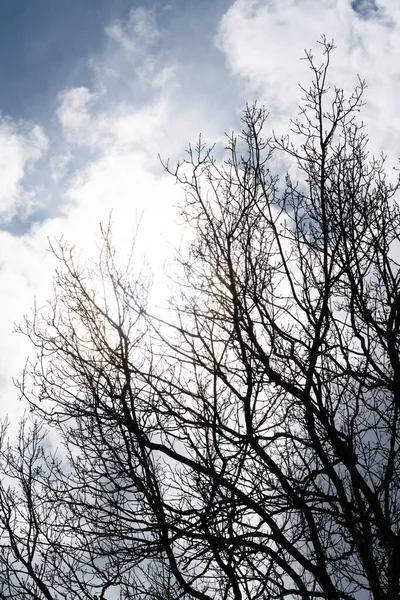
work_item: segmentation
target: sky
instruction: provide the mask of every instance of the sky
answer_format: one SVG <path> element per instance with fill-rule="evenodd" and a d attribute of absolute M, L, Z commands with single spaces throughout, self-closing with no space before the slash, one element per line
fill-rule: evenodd
<path fill-rule="evenodd" d="M 62 238 L 82 249 L 83 256 L 96 258 L 100 235 L 99 223 L 106 224 L 112 212 L 114 238 L 124 253 L 140 221 L 138 252 L 145 254 L 152 269 L 161 270 L 171 245 L 179 245 L 178 205 L 182 200 L 182 191 L 162 169 L 158 156 L 175 161 L 184 157 L 185 150 L 201 131 L 203 140 L 224 146 L 224 133 L 240 127 L 240 114 L 247 101 L 265 103 L 270 113 L 269 126 L 279 134 L 289 131 L 290 119 L 297 116 L 301 93 L 298 83 L 307 87 L 311 75 L 303 58 L 305 48 L 318 56 L 320 35 L 324 34 L 338 46 L 332 58 L 331 82 L 351 93 L 359 75 L 368 82 L 362 119 L 371 138 L 371 153 L 387 153 L 389 175 L 398 163 L 400 131 L 398 101 L 400 90 L 400 6 L 397 0 L 180 0 L 145 2 L 112 0 L 0 0 L 0 248 L 0 412 L 15 421 L 24 408 L 13 385 L 32 349 L 25 339 L 13 332 L 14 323 L 21 323 L 25 314 L 29 315 L 35 299 L 40 307 L 50 297 L 55 263 L 49 251 L 49 242 Z"/>

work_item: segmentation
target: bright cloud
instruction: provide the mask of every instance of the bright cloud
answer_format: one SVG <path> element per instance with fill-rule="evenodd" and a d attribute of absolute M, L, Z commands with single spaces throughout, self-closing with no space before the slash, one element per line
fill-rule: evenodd
<path fill-rule="evenodd" d="M 47 149 L 48 141 L 42 129 L 38 125 L 16 123 L 8 119 L 1 119 L 0 125 L 0 222 L 7 223 L 19 210 L 27 215 L 38 200 L 34 190 L 25 188 L 23 180 L 26 174 L 43 155 Z"/>
<path fill-rule="evenodd" d="M 57 115 L 68 140 L 73 141 L 77 138 L 78 141 L 81 141 L 84 134 L 91 132 L 93 126 L 92 119 L 90 112 L 91 106 L 95 100 L 95 95 L 90 92 L 88 88 L 84 87 L 79 87 L 66 90 L 59 94 L 60 105 L 57 111 Z"/>
<path fill-rule="evenodd" d="M 297 84 L 308 86 L 310 76 L 307 62 L 299 60 L 304 56 L 304 50 L 312 50 L 318 63 L 321 59 L 318 41 L 324 33 L 328 40 L 334 39 L 337 49 L 333 55 L 330 70 L 330 83 L 350 93 L 357 83 L 357 75 L 367 80 L 368 87 L 365 97 L 366 105 L 363 111 L 363 118 L 370 133 L 374 151 L 379 153 L 383 150 L 393 157 L 398 155 L 398 132 L 400 128 L 400 117 L 398 109 L 398 99 L 400 91 L 399 65 L 400 49 L 400 10 L 397 0 L 364 1 L 336 0 L 271 0 L 261 2 L 256 0 L 237 0 L 226 13 L 220 24 L 217 42 L 226 57 L 233 74 L 243 79 L 246 83 L 249 95 L 256 97 L 267 105 L 271 114 L 271 123 L 279 129 L 288 130 L 290 117 L 296 117 L 302 94 Z"/>
<path fill-rule="evenodd" d="M 132 239 L 139 223 L 137 250 L 138 256 L 144 255 L 156 271 L 166 259 L 167 239 L 173 236 L 175 213 L 173 206 L 177 204 L 180 193 L 171 178 L 164 174 L 157 153 L 167 148 L 166 142 L 171 133 L 171 109 L 168 99 L 173 67 L 160 59 L 157 69 L 157 55 L 150 52 L 149 47 L 162 35 L 157 33 L 151 13 L 141 10 L 131 12 L 127 23 L 113 23 L 106 31 L 114 42 L 103 55 L 91 60 L 93 79 L 85 86 L 60 90 L 50 143 L 39 126 L 19 125 L 7 120 L 0 124 L 0 172 L 2 179 L 0 194 L 0 214 L 10 219 L 21 205 L 27 211 L 46 181 L 46 170 L 56 187 L 58 211 L 45 220 L 36 224 L 23 236 L 16 237 L 5 231 L 0 231 L 0 245 L 3 262 L 0 266 L 0 300 L 2 307 L 0 326 L 3 334 L 0 340 L 0 383 L 2 412 L 18 413 L 25 408 L 15 402 L 17 395 L 10 378 L 18 375 L 31 348 L 20 336 L 12 335 L 13 324 L 31 311 L 35 295 L 41 305 L 51 296 L 51 279 L 55 263 L 48 251 L 49 240 L 62 237 L 82 249 L 83 257 L 97 257 L 100 240 L 100 223 L 107 224 L 112 213 L 113 233 L 123 259 L 131 249 Z M 122 99 L 115 87 L 122 86 L 133 64 L 138 73 L 135 81 L 143 88 L 140 103 L 133 88 L 131 95 L 125 87 Z M 35 174 L 36 188 L 24 189 L 24 176 L 44 154 L 50 148 L 45 164 Z M 110 70 L 114 71 L 120 62 L 122 72 L 110 78 Z M 187 142 L 183 137 L 179 142 L 182 153 Z"/>

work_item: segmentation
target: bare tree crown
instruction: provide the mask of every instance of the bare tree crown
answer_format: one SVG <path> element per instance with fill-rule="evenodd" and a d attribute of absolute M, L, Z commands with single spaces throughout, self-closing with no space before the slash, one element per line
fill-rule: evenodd
<path fill-rule="evenodd" d="M 103 597 L 118 590 L 119 598 L 233 600 L 397 600 L 400 596 L 400 481 L 399 477 L 400 337 L 399 206 L 395 196 L 399 185 L 387 182 L 383 160 L 368 156 L 366 133 L 357 118 L 366 84 L 360 80 L 350 97 L 328 85 L 328 69 L 333 46 L 324 39 L 322 66 L 307 52 L 313 78 L 310 89 L 304 88 L 303 106 L 290 137 L 265 139 L 267 112 L 257 105 L 245 107 L 242 133 L 228 137 L 226 162 L 220 162 L 200 141 L 175 168 L 165 167 L 187 189 L 182 214 L 196 236 L 188 252 L 180 260 L 182 277 L 169 311 L 152 311 L 146 304 L 146 287 L 118 270 L 109 232 L 105 233 L 103 252 L 95 274 L 81 269 L 65 245 L 58 250 L 64 267 L 57 275 L 55 301 L 25 326 L 39 353 L 39 360 L 25 375 L 20 387 L 37 417 L 58 430 L 67 452 L 67 466 L 44 448 L 38 424 L 31 434 L 21 431 L 19 451 L 3 446 L 3 466 L 19 483 L 19 487 L 0 486 L 0 525 L 2 529 L 0 563 L 7 574 L 2 596 L 41 599 Z M 274 156 L 281 151 L 293 161 L 297 178 L 275 174 Z M 105 296 L 91 288 L 91 274 L 103 281 Z"/>

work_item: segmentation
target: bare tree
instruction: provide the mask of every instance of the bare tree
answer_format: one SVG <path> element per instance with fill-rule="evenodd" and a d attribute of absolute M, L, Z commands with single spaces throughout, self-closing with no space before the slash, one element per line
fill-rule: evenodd
<path fill-rule="evenodd" d="M 0 597 L 42 600 L 112 600 L 116 599 L 179 600 L 185 598 L 172 573 L 159 537 L 151 492 L 151 478 L 161 472 L 156 463 L 142 455 L 142 448 L 124 428 L 123 414 L 115 422 L 112 407 L 120 406 L 128 391 L 128 386 L 112 356 L 119 357 L 118 337 L 124 330 L 130 348 L 140 341 L 144 333 L 132 330 L 137 320 L 121 304 L 118 288 L 118 272 L 114 263 L 114 253 L 108 242 L 108 230 L 99 266 L 84 273 L 74 261 L 73 249 L 60 246 L 60 258 L 68 268 L 57 276 L 59 294 L 46 310 L 39 311 L 27 326 L 39 349 L 40 360 L 30 373 L 29 386 L 39 404 L 34 409 L 42 421 L 23 419 L 16 446 L 7 441 L 5 424 L 2 429 L 0 451 L 0 568 L 5 580 L 0 580 Z M 92 290 L 85 289 L 86 279 L 100 284 L 102 290 L 109 289 L 114 296 L 109 306 L 107 297 L 99 305 Z M 53 401 L 58 394 L 78 409 L 63 417 L 62 401 L 58 409 L 47 402 L 50 393 Z M 111 412 L 104 423 L 100 410 L 106 394 L 109 398 Z M 55 427 L 50 440 L 43 422 Z M 59 445 L 57 453 L 51 449 L 55 442 Z M 116 310 L 118 322 L 112 319 Z"/>
<path fill-rule="evenodd" d="M 6 430 L 3 425 L 0 470 L 2 478 L 0 485 L 0 567 L 1 573 L 0 598 L 39 599 L 54 600 L 64 598 L 81 598 L 95 600 L 97 591 L 103 599 L 103 593 L 119 575 L 114 572 L 112 577 L 108 577 L 106 560 L 102 560 L 100 571 L 95 549 L 88 547 L 84 512 L 77 518 L 79 495 L 74 498 L 75 503 L 71 507 L 71 499 L 77 491 L 74 487 L 74 481 L 68 478 L 69 474 L 58 457 L 50 453 L 44 427 L 36 421 L 29 423 L 25 417 L 20 428 L 16 447 L 6 442 Z"/>
<path fill-rule="evenodd" d="M 65 269 L 58 273 L 56 297 L 49 314 L 37 314 L 27 331 L 39 349 L 40 360 L 22 389 L 33 409 L 58 430 L 69 453 L 70 483 L 63 479 L 72 528 L 78 532 L 82 518 L 87 529 L 81 545 L 86 564 L 101 580 L 101 560 L 107 565 L 107 582 L 113 574 L 124 598 L 133 598 L 150 588 L 149 564 L 167 565 L 173 591 L 164 589 L 165 598 L 184 594 L 197 599 L 394 600 L 400 597 L 399 411 L 400 407 L 400 274 L 399 270 L 400 212 L 395 196 L 397 185 L 386 182 L 383 159 L 368 157 L 366 134 L 357 120 L 365 84 L 361 79 L 350 98 L 327 82 L 332 45 L 323 39 L 324 63 L 319 67 L 310 53 L 306 54 L 314 76 L 290 138 L 263 138 L 267 113 L 256 105 L 245 109 L 242 134 L 229 137 L 226 163 L 215 160 L 212 150 L 199 143 L 172 172 L 188 193 L 182 212 L 196 239 L 181 261 L 182 275 L 169 311 L 146 308 L 144 287 L 116 268 L 109 236 L 97 271 L 103 284 L 96 288 L 65 247 L 60 250 Z M 282 181 L 275 172 L 274 156 L 281 151 L 292 161 L 292 173 Z M 88 560 L 88 539 L 95 554 Z"/>

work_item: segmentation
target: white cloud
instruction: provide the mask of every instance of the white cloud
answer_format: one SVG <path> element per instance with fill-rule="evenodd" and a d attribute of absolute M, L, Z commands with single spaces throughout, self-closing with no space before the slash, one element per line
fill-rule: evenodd
<path fill-rule="evenodd" d="M 161 37 L 155 18 L 154 12 L 145 9 L 141 8 L 132 9 L 126 22 L 119 20 L 113 22 L 105 29 L 106 33 L 113 39 L 121 43 L 124 48 L 128 50 L 143 53 Z"/>
<path fill-rule="evenodd" d="M 35 162 L 43 156 L 48 146 L 48 141 L 40 126 L 30 124 L 16 123 L 10 119 L 2 119 L 0 125 L 0 222 L 7 223 L 18 211 L 28 215 L 38 201 L 35 192 L 24 187 L 24 178 Z"/>
<path fill-rule="evenodd" d="M 96 99 L 96 95 L 90 92 L 88 88 L 84 87 L 67 89 L 59 94 L 60 105 L 57 111 L 57 115 L 60 122 L 67 137 L 71 141 L 75 141 L 75 138 L 81 139 L 83 132 L 87 133 L 92 131 L 92 122 L 90 110 Z"/>
<path fill-rule="evenodd" d="M 91 60 L 93 79 L 84 86 L 59 91 L 57 112 L 48 121 L 59 125 L 49 134 L 50 144 L 40 127 L 6 121 L 0 122 L 0 216 L 10 218 L 21 204 L 28 208 L 38 197 L 38 190 L 51 180 L 56 187 L 56 202 L 62 209 L 59 214 L 37 224 L 26 234 L 16 237 L 5 231 L 0 231 L 0 302 L 2 309 L 0 316 L 0 406 L 3 415 L 8 411 L 16 417 L 26 406 L 16 403 L 17 393 L 11 382 L 23 368 L 26 356 L 34 351 L 28 343 L 12 332 L 14 322 L 21 322 L 24 314 L 29 314 L 36 295 L 39 305 L 50 298 L 55 261 L 48 251 L 48 240 L 62 237 L 82 249 L 82 257 L 96 258 L 100 241 L 100 222 L 106 224 L 112 212 L 113 231 L 122 259 L 130 252 L 133 236 L 140 221 L 137 248 L 138 258 L 145 254 L 156 269 L 161 267 L 167 256 L 166 239 L 174 236 L 174 208 L 180 194 L 171 177 L 164 175 L 156 153 L 167 147 L 167 139 L 171 136 L 173 124 L 169 95 L 174 76 L 173 64 L 157 58 L 157 52 L 149 49 L 161 35 L 155 31 L 152 14 L 143 10 L 131 12 L 128 23 L 116 22 L 106 31 L 113 39 L 113 47 L 107 46 L 103 54 Z M 44 154 L 48 146 L 50 151 L 42 168 L 34 174 L 35 185 L 30 189 L 24 189 L 24 178 L 29 170 Z M 138 103 L 135 88 L 125 88 L 122 82 L 129 77 L 142 86 L 143 98 Z M 110 70 L 119 69 L 117 78 L 110 78 Z M 187 141 L 184 137 L 178 143 L 183 152 Z M 132 63 L 136 67 L 132 76 Z M 124 92 L 119 94 L 118 85 Z"/>
<path fill-rule="evenodd" d="M 98 154 L 117 151 L 122 152 L 140 148 L 150 156 L 156 156 L 159 149 L 155 145 L 166 126 L 166 120 L 168 108 L 166 103 L 162 96 L 140 108 L 136 108 L 130 104 L 124 102 L 108 105 L 107 98 L 97 97 L 86 88 L 74 88 L 60 94 L 60 104 L 57 115 L 62 128 L 62 133 L 65 138 L 74 145 L 90 149 Z M 69 155 L 62 155 L 60 166 L 66 166 Z"/>
<path fill-rule="evenodd" d="M 161 53 L 153 53 L 158 43 L 162 41 L 162 35 L 157 25 L 155 15 L 153 11 L 142 8 L 136 8 L 131 10 L 127 21 L 116 20 L 105 29 L 106 34 L 113 40 L 119 44 L 119 47 L 125 50 L 125 56 L 134 69 L 136 79 L 147 85 L 155 88 L 165 86 L 166 83 L 171 83 L 175 69 L 173 64 L 163 65 L 164 61 Z"/>
<path fill-rule="evenodd" d="M 271 0 L 261 2 L 256 0 L 236 0 L 221 21 L 217 42 L 223 52 L 234 75 L 242 78 L 246 83 L 249 96 L 256 97 L 266 104 L 271 114 L 271 123 L 279 130 L 289 128 L 289 118 L 297 116 L 301 95 L 298 83 L 308 86 L 310 82 L 310 74 L 306 61 L 301 61 L 304 49 L 312 49 L 317 58 L 321 56 L 317 41 L 324 33 L 329 40 L 333 38 L 337 47 L 333 54 L 329 77 L 331 84 L 343 87 L 349 94 L 357 82 L 357 73 L 367 80 L 368 88 L 365 97 L 367 104 L 363 110 L 363 118 L 371 135 L 372 147 L 378 153 L 383 150 L 394 156 L 398 156 L 398 132 L 400 128 L 400 117 L 398 109 L 398 99 L 400 92 L 399 62 L 400 54 L 400 10 L 397 0 L 386 0 L 376 1 L 376 10 L 368 9 L 366 2 L 355 11 L 350 0 Z"/>
<path fill-rule="evenodd" d="M 7 413 L 11 415 L 13 428 L 17 427 L 18 417 L 27 409 L 26 404 L 18 402 L 18 393 L 13 383 L 13 379 L 19 378 L 28 355 L 32 355 L 32 346 L 26 338 L 13 332 L 15 322 L 22 324 L 24 314 L 30 316 L 36 296 L 43 301 L 51 296 L 51 279 L 49 275 L 55 267 L 55 262 L 47 250 L 47 238 L 41 234 L 30 236 L 16 237 L 5 231 L 0 231 L 0 303 L 1 307 L 0 316 L 0 414 L 3 419 Z"/>

